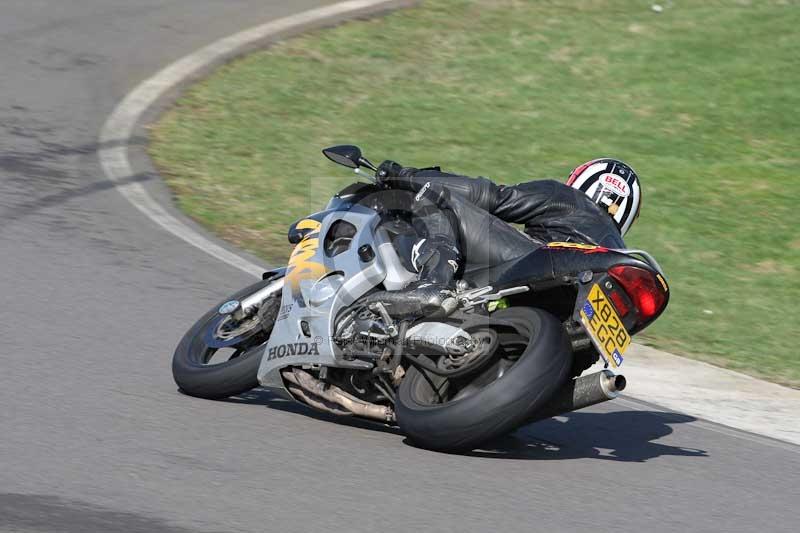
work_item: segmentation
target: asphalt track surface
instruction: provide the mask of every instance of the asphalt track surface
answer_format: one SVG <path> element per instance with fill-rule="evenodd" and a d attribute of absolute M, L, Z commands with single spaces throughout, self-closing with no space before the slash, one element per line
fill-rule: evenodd
<path fill-rule="evenodd" d="M 195 531 L 663 531 L 795 531 L 800 519 L 800 449 L 630 400 L 621 400 L 529 426 L 481 451 L 465 456 L 436 454 L 411 447 L 398 432 L 360 423 L 340 423 L 256 390 L 242 399 L 218 402 L 193 399 L 177 392 L 170 374 L 170 355 L 181 334 L 210 306 L 252 279 L 167 233 L 132 207 L 103 176 L 96 157 L 98 132 L 111 111 L 132 87 L 167 64 L 216 39 L 261 22 L 325 4 L 319 1 L 209 0 L 4 0 L 0 7 L 0 326 L 4 340 L 0 358 L 0 531 L 85 531 L 176 533 Z M 165 194 L 155 175 L 136 175 L 156 196 Z"/>

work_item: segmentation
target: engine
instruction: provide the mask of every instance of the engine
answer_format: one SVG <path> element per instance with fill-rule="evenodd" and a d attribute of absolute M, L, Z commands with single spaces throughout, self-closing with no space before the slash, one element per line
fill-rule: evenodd
<path fill-rule="evenodd" d="M 344 315 L 338 321 L 335 329 L 334 342 L 341 348 L 346 359 L 353 359 L 360 358 L 372 360 L 380 359 L 387 356 L 386 350 L 392 351 L 388 345 L 397 333 L 394 326 L 387 324 L 386 318 L 364 306 L 346 311 Z"/>

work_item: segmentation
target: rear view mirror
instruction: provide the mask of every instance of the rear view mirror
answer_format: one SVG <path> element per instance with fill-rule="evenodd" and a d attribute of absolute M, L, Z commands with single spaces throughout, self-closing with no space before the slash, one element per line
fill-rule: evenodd
<path fill-rule="evenodd" d="M 338 145 L 323 150 L 323 153 L 327 158 L 336 163 L 351 168 L 357 168 L 363 164 L 361 150 L 357 146 L 351 145 Z"/>

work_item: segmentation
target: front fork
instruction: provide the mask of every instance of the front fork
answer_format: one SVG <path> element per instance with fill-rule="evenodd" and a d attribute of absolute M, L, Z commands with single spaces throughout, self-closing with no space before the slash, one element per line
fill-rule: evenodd
<path fill-rule="evenodd" d="M 231 314 L 235 320 L 241 320 L 253 314 L 261 305 L 265 300 L 277 292 L 282 291 L 284 284 L 284 276 L 287 269 L 283 268 L 275 271 L 265 272 L 262 276 L 262 280 L 274 280 L 261 289 L 251 294 L 240 300 Z M 237 303 L 233 301 L 225 304 L 226 306 Z"/>

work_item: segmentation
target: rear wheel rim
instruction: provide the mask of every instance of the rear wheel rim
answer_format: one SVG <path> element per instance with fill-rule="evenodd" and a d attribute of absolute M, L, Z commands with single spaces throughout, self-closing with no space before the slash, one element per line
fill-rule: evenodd
<path fill-rule="evenodd" d="M 464 399 L 474 395 L 498 380 L 511 369 L 526 350 L 534 333 L 530 324 L 523 320 L 517 320 L 509 319 L 510 327 L 504 327 L 502 331 L 498 331 L 498 346 L 490 363 L 478 373 L 464 378 L 446 378 L 421 369 L 410 391 L 411 398 L 414 402 L 423 407 L 435 407 L 444 406 Z"/>

